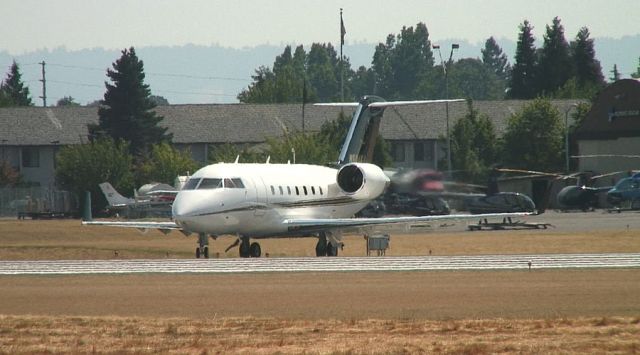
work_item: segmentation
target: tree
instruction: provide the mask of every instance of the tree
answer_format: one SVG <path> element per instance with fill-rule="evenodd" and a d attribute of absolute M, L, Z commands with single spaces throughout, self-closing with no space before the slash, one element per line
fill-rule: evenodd
<path fill-rule="evenodd" d="M 508 80 L 511 69 L 511 67 L 508 61 L 507 56 L 502 50 L 493 37 L 491 37 L 486 40 L 484 49 L 481 50 L 482 56 L 482 60 L 483 64 L 490 68 L 496 75 L 496 76 L 502 80 Z"/>
<path fill-rule="evenodd" d="M 400 33 L 395 37 L 392 33 L 388 36 L 385 44 L 380 43 L 376 48 L 372 64 L 372 68 L 376 77 L 376 87 L 380 95 L 390 99 L 410 99 L 419 96 L 417 89 L 421 81 L 426 79 L 433 68 L 434 60 L 428 30 L 424 23 L 418 23 L 415 28 L 411 27 L 403 27 Z"/>
<path fill-rule="evenodd" d="M 111 80 L 112 84 L 105 82 L 106 90 L 98 112 L 99 118 L 99 125 L 89 125 L 91 135 L 107 135 L 116 140 L 122 139 L 130 143 L 129 150 L 138 156 L 149 151 L 151 145 L 163 142 L 170 142 L 173 134 L 166 134 L 167 128 L 157 126 L 163 117 L 157 116 L 153 109 L 155 105 L 150 98 L 150 90 L 148 85 L 144 83 L 145 76 L 143 63 L 136 55 L 135 51 L 133 47 L 122 51 L 122 55 L 113 65 L 113 69 L 107 69 L 107 75 Z"/>
<path fill-rule="evenodd" d="M 513 114 L 508 120 L 507 128 L 503 137 L 503 144 L 502 155 L 505 165 L 516 168 L 544 171 L 559 171 L 563 169 L 563 147 L 564 137 L 563 132 L 564 128 L 557 108 L 547 99 L 538 98 L 529 104 L 525 105 L 521 111 Z"/>
<path fill-rule="evenodd" d="M 198 165 L 191 157 L 189 151 L 181 151 L 173 147 L 167 143 L 161 143 L 152 146 L 151 151 L 147 159 L 138 167 L 136 177 L 137 186 L 151 182 L 158 182 L 173 185 L 177 176 L 192 173 L 197 170 Z"/>
<path fill-rule="evenodd" d="M 631 74 L 632 78 L 639 79 L 640 79 L 640 56 L 638 59 L 638 67 L 636 71 L 636 72 Z"/>
<path fill-rule="evenodd" d="M 115 141 L 108 137 L 93 140 L 90 144 L 72 145 L 62 147 L 56 157 L 56 181 L 60 186 L 73 192 L 80 196 L 84 196 L 85 191 L 90 191 L 93 202 L 92 206 L 94 211 L 98 211 L 108 203 L 97 185 L 103 182 L 110 182 L 117 190 L 130 192 L 133 188 L 132 157 L 129 151 L 128 143 L 123 141 Z M 80 198 L 82 206 L 85 198 Z"/>
<path fill-rule="evenodd" d="M 0 160 L 0 188 L 5 187 L 12 187 L 17 185 L 21 183 L 22 178 L 19 172 L 14 169 L 7 160 Z"/>
<path fill-rule="evenodd" d="M 514 99 L 528 99 L 536 97 L 535 84 L 536 86 L 536 67 L 537 63 L 536 56 L 536 50 L 534 44 L 535 39 L 532 34 L 533 28 L 526 19 L 520 26 L 520 33 L 518 39 L 515 58 L 515 62 L 512 69 L 508 97 Z"/>
<path fill-rule="evenodd" d="M 544 42 L 541 50 L 538 64 L 537 85 L 537 95 L 543 94 L 551 95 L 566 83 L 568 79 L 572 77 L 574 69 L 570 56 L 569 46 L 564 35 L 564 29 L 560 22 L 560 18 L 556 17 L 552 21 L 552 26 L 546 26 L 546 32 L 544 36 Z"/>
<path fill-rule="evenodd" d="M 148 98 L 157 106 L 163 106 L 170 105 L 169 101 L 165 98 L 162 96 L 156 95 L 152 95 Z"/>
<path fill-rule="evenodd" d="M 497 156 L 497 143 L 495 129 L 488 116 L 478 113 L 478 111 L 473 109 L 472 101 L 468 99 L 468 113 L 456 122 L 451 132 L 452 161 L 453 169 L 465 172 L 466 179 L 475 182 L 482 182 L 486 181 L 488 171 L 488 167 L 494 164 Z"/>
<path fill-rule="evenodd" d="M 595 57 L 594 40 L 589 38 L 590 34 L 588 28 L 582 27 L 577 34 L 575 39 L 571 44 L 571 53 L 575 68 L 575 76 L 579 85 L 594 85 L 600 87 L 605 85 L 604 77 L 602 73 L 602 69 L 600 63 Z"/>
<path fill-rule="evenodd" d="M 73 97 L 69 96 L 65 96 L 57 101 L 56 106 L 60 107 L 64 106 L 77 107 L 81 105 L 77 103 Z"/>
<path fill-rule="evenodd" d="M 614 82 L 619 80 L 621 79 L 621 75 L 619 71 L 618 72 L 617 64 L 614 64 L 613 69 L 609 72 L 613 75 L 609 78 L 610 82 Z"/>
<path fill-rule="evenodd" d="M 475 100 L 495 100 L 503 98 L 506 83 L 498 77 L 492 69 L 482 63 L 479 59 L 469 58 L 464 58 L 448 66 L 448 71 L 449 98 L 461 97 L 468 98 Z"/>
<path fill-rule="evenodd" d="M 30 96 L 28 87 L 26 87 L 22 81 L 18 64 L 14 60 L 6 77 L 6 78 L 0 85 L 0 106 L 33 106 Z"/>

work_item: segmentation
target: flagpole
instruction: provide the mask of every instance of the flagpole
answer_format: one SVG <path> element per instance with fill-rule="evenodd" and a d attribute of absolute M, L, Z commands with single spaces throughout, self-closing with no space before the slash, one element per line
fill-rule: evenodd
<path fill-rule="evenodd" d="M 340 8 L 340 30 L 341 38 L 340 55 L 341 87 L 341 102 L 344 102 L 344 78 L 343 57 L 343 52 L 344 36 L 346 32 L 345 29 L 343 22 L 342 14 L 343 10 L 344 9 Z"/>

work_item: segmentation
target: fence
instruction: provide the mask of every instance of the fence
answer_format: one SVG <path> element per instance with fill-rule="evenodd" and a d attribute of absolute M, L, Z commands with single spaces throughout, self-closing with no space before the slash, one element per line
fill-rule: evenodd
<path fill-rule="evenodd" d="M 29 188 L 0 188 L 0 217 L 16 217 L 20 214 L 31 213 L 48 213 L 70 215 L 75 214 L 79 209 L 78 198 L 75 194 L 68 191 L 59 190 L 51 188 L 37 187 Z"/>

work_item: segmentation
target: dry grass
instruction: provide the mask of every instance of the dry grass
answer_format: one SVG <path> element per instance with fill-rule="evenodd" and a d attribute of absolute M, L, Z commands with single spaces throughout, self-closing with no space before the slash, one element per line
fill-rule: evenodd
<path fill-rule="evenodd" d="M 433 353 L 456 354 L 521 353 L 639 353 L 640 346 L 640 269 L 579 270 L 402 272 L 236 274 L 57 276 L 0 276 L 0 354 L 25 353 L 309 353 L 350 354 L 367 353 Z M 154 231 L 143 235 L 134 230 L 80 226 L 79 221 L 28 221 L 0 220 L 0 259 L 111 259 L 117 249 L 119 258 L 192 258 L 196 240 L 176 233 L 166 236 Z M 626 228 L 598 228 L 598 215 L 580 216 L 579 227 L 529 231 L 469 232 L 454 230 L 392 236 L 390 255 L 432 255 L 562 253 L 640 252 L 635 215 L 630 218 Z M 261 249 L 272 256 L 312 256 L 315 239 L 264 240 Z M 365 245 L 362 236 L 347 236 L 342 255 L 365 255 Z M 228 236 L 211 243 L 212 254 L 219 253 L 221 257 L 237 257 L 237 250 L 223 251 L 234 239 Z"/>
<path fill-rule="evenodd" d="M 193 258 L 197 238 L 185 237 L 178 231 L 166 236 L 155 230 L 142 235 L 138 230 L 96 226 L 84 227 L 76 220 L 50 221 L 32 221 L 0 220 L 0 260 L 67 259 L 113 259 L 117 250 L 119 258 Z M 583 232 L 569 232 L 564 229 L 468 232 L 459 227 L 452 230 L 439 230 L 406 234 L 392 234 L 391 246 L 386 255 L 428 255 L 430 250 L 433 255 L 514 254 L 539 253 L 588 253 L 611 252 L 640 252 L 640 240 L 637 236 L 637 229 L 605 230 L 591 229 L 586 225 Z M 314 256 L 316 238 L 298 239 L 270 239 L 261 241 L 263 254 L 269 253 L 270 257 L 293 256 Z M 340 254 L 347 256 L 364 256 L 366 248 L 363 236 L 345 236 L 345 247 Z M 234 241 L 235 237 L 222 237 L 210 243 L 210 255 L 222 257 L 238 257 L 237 247 L 225 253 L 225 248 Z"/>
<path fill-rule="evenodd" d="M 0 316 L 0 352 L 8 354 L 31 353 L 174 353 L 204 354 L 209 353 L 249 353 L 253 354 L 288 353 L 358 354 L 365 353 L 429 353 L 462 354 L 523 353 L 621 353 L 630 354 L 640 352 L 640 328 L 637 318 L 621 317 L 607 318 L 605 326 L 600 318 L 556 318 L 517 320 L 505 319 L 433 321 L 425 320 L 393 320 L 363 319 L 310 321 L 306 320 L 286 320 L 271 318 L 217 318 L 202 320 L 179 318 L 164 319 L 150 318 L 86 317 L 30 317 Z"/>

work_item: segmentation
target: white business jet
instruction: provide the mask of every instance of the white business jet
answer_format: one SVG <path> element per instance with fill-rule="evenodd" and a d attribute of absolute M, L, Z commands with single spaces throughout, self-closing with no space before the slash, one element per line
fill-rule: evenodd
<path fill-rule="evenodd" d="M 336 256 L 342 244 L 341 239 L 343 230 L 356 228 L 364 230 L 382 225 L 426 223 L 424 222 L 523 216 L 527 213 L 406 217 L 353 218 L 354 214 L 383 193 L 390 180 L 378 166 L 368 163 L 350 162 L 352 156 L 370 156 L 384 108 L 391 106 L 410 105 L 447 101 L 448 100 L 388 102 L 368 95 L 358 103 L 331 104 L 357 107 L 338 159 L 337 168 L 314 165 L 298 164 L 255 164 L 233 163 L 218 163 L 207 166 L 194 173 L 178 193 L 172 207 L 172 222 L 140 222 L 86 221 L 82 224 L 157 229 L 166 233 L 172 230 L 179 230 L 186 235 L 199 234 L 196 257 L 209 257 L 208 240 L 223 235 L 235 235 L 239 238 L 227 250 L 239 244 L 240 257 L 260 257 L 261 249 L 257 240 L 266 238 L 317 237 L 316 256 Z"/>

